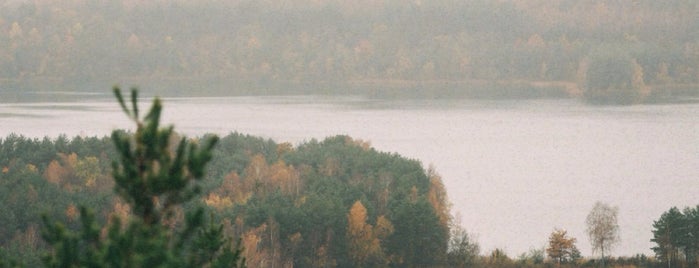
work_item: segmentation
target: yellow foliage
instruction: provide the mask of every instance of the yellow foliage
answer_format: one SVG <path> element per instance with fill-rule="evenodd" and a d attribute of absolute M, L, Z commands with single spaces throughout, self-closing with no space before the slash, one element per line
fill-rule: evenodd
<path fill-rule="evenodd" d="M 307 196 L 305 195 L 300 197 L 295 200 L 295 204 L 294 204 L 297 208 L 303 205 L 303 203 L 304 205 L 307 199 Z"/>
<path fill-rule="evenodd" d="M 227 208 L 231 208 L 233 205 L 233 201 L 228 197 L 222 197 L 215 193 L 210 193 L 207 198 L 204 199 L 205 203 L 209 206 L 217 209 L 218 210 L 222 210 Z"/>
<path fill-rule="evenodd" d="M 256 182 L 261 181 L 263 178 L 264 171 L 267 169 L 267 164 L 265 159 L 263 155 L 257 154 L 251 158 L 249 166 L 245 169 L 246 179 L 250 179 Z"/>
<path fill-rule="evenodd" d="M 450 204 L 448 200 L 447 193 L 443 183 L 440 175 L 436 173 L 435 169 L 431 165 L 428 170 L 428 174 L 430 181 L 430 186 L 427 197 L 429 202 L 432 206 L 442 225 L 443 226 L 447 226 L 449 222 L 450 218 Z"/>
<path fill-rule="evenodd" d="M 245 176 L 239 188 L 243 190 L 243 195 L 247 196 L 247 192 L 258 194 L 265 194 L 279 190 L 283 193 L 289 195 L 299 195 L 301 187 L 300 173 L 292 166 L 287 164 L 280 160 L 269 166 L 261 153 L 252 157 L 251 162 L 245 170 Z"/>
<path fill-rule="evenodd" d="M 221 186 L 214 192 L 220 196 L 224 196 L 231 199 L 234 203 L 241 204 L 245 204 L 252 195 L 253 194 L 251 185 L 242 183 L 240 178 L 236 172 L 234 170 L 225 177 L 223 182 Z"/>
<path fill-rule="evenodd" d="M 99 160 L 95 157 L 86 157 L 75 162 L 74 171 L 76 178 L 86 186 L 91 188 L 96 186 L 96 183 L 99 177 L 102 176 L 101 171 L 99 164 Z"/>
<path fill-rule="evenodd" d="M 378 239 L 385 239 L 389 236 L 394 232 L 394 227 L 390 221 L 383 215 L 382 215 L 377 218 L 376 225 L 374 228 L 374 233 Z"/>
<path fill-rule="evenodd" d="M 356 237 L 362 235 L 362 233 L 366 224 L 367 217 L 367 213 L 366 209 L 360 201 L 356 201 L 350 209 L 348 216 L 348 222 L 349 226 L 348 231 L 350 234 L 350 236 Z"/>
<path fill-rule="evenodd" d="M 33 173 L 37 173 L 38 171 L 37 167 L 35 165 L 31 164 L 27 164 L 26 167 L 25 167 L 28 172 Z"/>
<path fill-rule="evenodd" d="M 266 257 L 266 250 L 260 245 L 261 239 L 259 233 L 263 233 L 267 228 L 267 224 L 263 224 L 258 227 L 250 230 L 244 233 L 241 239 L 242 245 L 246 252 L 244 253 L 247 265 L 251 267 L 257 267 L 263 262 Z"/>
<path fill-rule="evenodd" d="M 256 228 L 253 228 L 244 233 L 241 238 L 243 247 L 245 248 L 244 256 L 248 267 L 281 267 L 283 262 L 282 255 L 281 244 L 279 240 L 279 235 L 278 225 L 272 219 L 270 222 L 262 224 Z"/>
<path fill-rule="evenodd" d="M 366 208 L 362 205 L 361 201 L 356 201 L 350 209 L 348 216 L 348 229 L 347 233 L 349 245 L 349 255 L 357 265 L 362 265 L 366 263 L 371 259 L 382 260 L 383 253 L 379 238 L 371 225 L 366 223 L 367 219 L 367 213 Z M 377 229 L 382 235 L 386 235 L 393 231 L 393 226 L 388 220 L 381 216 L 377 222 Z"/>

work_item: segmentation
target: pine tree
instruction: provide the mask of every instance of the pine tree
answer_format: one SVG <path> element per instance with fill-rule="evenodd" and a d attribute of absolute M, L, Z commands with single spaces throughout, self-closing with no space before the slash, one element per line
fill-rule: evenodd
<path fill-rule="evenodd" d="M 93 213 L 87 208 L 80 207 L 80 227 L 78 231 L 67 229 L 64 224 L 57 222 L 53 223 L 44 216 L 43 237 L 52 250 L 43 260 L 47 266 L 56 267 L 243 267 L 242 250 L 239 245 L 234 248 L 230 240 L 223 235 L 223 225 L 205 224 L 203 208 L 199 207 L 185 213 L 185 222 L 178 227 L 171 224 L 174 220 L 176 210 L 182 209 L 183 205 L 199 195 L 201 190 L 198 183 L 204 178 L 204 166 L 212 159 L 212 150 L 218 139 L 215 135 L 199 143 L 182 138 L 174 151 L 170 149 L 174 130 L 172 126 L 160 128 L 160 118 L 162 107 L 160 100 L 156 97 L 151 108 L 143 119 L 139 118 L 137 89 L 131 89 L 131 109 L 128 108 L 119 88 L 115 86 L 114 93 L 122 109 L 137 126 L 136 132 L 132 134 L 118 130 L 111 133 L 119 158 L 113 162 L 113 175 L 117 195 L 131 207 L 132 215 L 126 219 L 115 216 L 103 227 L 99 226 Z"/>

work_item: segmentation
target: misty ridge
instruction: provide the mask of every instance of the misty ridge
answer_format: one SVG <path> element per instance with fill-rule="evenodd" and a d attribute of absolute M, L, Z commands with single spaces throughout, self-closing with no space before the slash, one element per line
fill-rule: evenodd
<path fill-rule="evenodd" d="M 117 83 L 152 89 L 158 94 L 200 95 L 325 94 L 365 95 L 370 97 L 469 98 L 563 98 L 583 96 L 595 103 L 631 103 L 664 101 L 696 95 L 699 76 L 699 21 L 696 1 L 575 1 L 571 0 L 495 1 L 482 0 L 466 1 L 441 0 L 431 1 L 297 1 L 58 1 L 52 2 L 0 1 L 0 43 L 8 45 L 0 46 L 0 84 L 5 90 L 14 92 L 63 90 L 92 91 Z M 609 88 L 622 88 L 621 92 L 611 92 Z M 5 98 L 21 98 L 14 94 Z M 594 86 L 599 90 L 586 91 Z"/>

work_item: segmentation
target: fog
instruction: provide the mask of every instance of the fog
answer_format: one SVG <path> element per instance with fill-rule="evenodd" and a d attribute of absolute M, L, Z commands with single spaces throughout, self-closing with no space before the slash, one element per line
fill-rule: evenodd
<path fill-rule="evenodd" d="M 396 1 L 79 1 L 62 2 L 3 1 L 0 11 L 0 42 L 8 45 L 0 46 L 0 84 L 5 92 L 68 90 L 97 91 L 115 84 L 126 86 L 138 85 L 160 95 L 234 95 L 344 94 L 379 97 L 438 98 L 556 98 L 582 96 L 587 86 L 601 84 L 585 80 L 589 66 L 601 57 L 623 62 L 614 66 L 636 66 L 645 85 L 652 88 L 649 101 L 666 101 L 669 97 L 695 94 L 699 56 L 696 10 L 698 5 L 692 1 L 632 1 L 610 2 L 565 0 L 511 1 L 472 0 Z M 628 74 L 602 78 L 605 84 L 623 84 Z M 648 101 L 645 97 L 625 102 Z M 19 97 L 3 96 L 8 100 Z"/>
<path fill-rule="evenodd" d="M 12 126 L 0 132 L 55 136 L 59 133 L 106 135 L 102 129 L 93 132 L 85 123 L 70 124 L 71 117 L 89 118 L 79 108 L 110 101 L 109 89 L 114 85 L 139 87 L 145 96 L 164 96 L 176 104 L 201 97 L 280 96 L 281 102 L 260 102 L 262 117 L 247 121 L 239 128 L 227 117 L 198 121 L 186 112 L 167 118 L 175 123 L 184 119 L 185 132 L 200 134 L 210 131 L 221 134 L 249 130 L 251 134 L 299 142 L 324 135 L 347 134 L 371 141 L 380 149 L 407 155 L 446 170 L 442 173 L 455 212 L 464 213 L 463 228 L 474 232 L 486 255 L 494 248 L 504 248 L 513 259 L 529 247 L 542 247 L 555 227 L 572 230 L 585 256 L 592 256 L 584 230 L 585 215 L 598 198 L 620 207 L 623 225 L 634 236 L 619 246 L 620 255 L 646 254 L 653 257 L 651 225 L 667 208 L 698 205 L 690 202 L 696 161 L 687 157 L 694 145 L 688 133 L 697 134 L 692 116 L 699 93 L 699 1 L 491 0 L 374 1 L 308 0 L 260 1 L 42 1 L 0 0 L 0 125 Z M 310 118 L 290 118 L 315 122 L 298 129 L 278 118 L 267 121 L 278 108 L 290 104 L 300 115 L 310 110 Z M 292 96 L 306 96 L 313 101 L 319 95 L 341 98 L 321 109 L 297 106 Z M 645 196 L 661 186 L 659 177 L 677 175 L 667 180 L 684 186 L 676 197 L 677 185 L 668 185 L 655 197 L 652 209 Z M 486 213 L 498 209 L 524 219 L 528 213 L 514 202 L 543 207 L 542 211 L 530 206 L 532 217 L 521 221 Z M 109 117 L 92 118 L 92 124 L 112 129 L 119 119 L 110 112 Z M 398 112 L 413 115 L 420 124 L 401 127 Z M 58 111 L 37 115 L 33 105 L 26 102 L 46 103 Z M 345 119 L 366 121 L 368 130 L 359 125 L 336 125 L 331 121 Z M 635 194 L 622 198 L 603 193 L 606 187 L 617 187 L 613 193 L 621 196 L 627 186 Z M 441 129 L 460 131 L 436 133 L 418 129 L 436 122 Z M 515 236 L 520 228 L 526 242 L 513 236 L 511 246 L 500 232 Z M 555 206 L 544 205 L 549 198 L 571 204 Z M 39 127 L 28 128 L 21 122 L 32 117 Z M 249 102 L 233 100 L 247 108 L 240 113 L 256 109 Z M 211 113 L 229 111 L 222 102 Z M 541 161 L 521 162 L 521 158 L 541 157 Z M 353 112 L 377 117 L 363 120 Z M 599 136 L 599 141 L 579 133 Z M 93 113 L 111 109 L 100 106 Z M 536 184 L 534 190 L 518 190 Z M 522 222 L 525 226 L 507 227 Z M 565 193 L 553 191 L 559 186 Z M 461 144 L 456 150 L 450 143 Z"/>

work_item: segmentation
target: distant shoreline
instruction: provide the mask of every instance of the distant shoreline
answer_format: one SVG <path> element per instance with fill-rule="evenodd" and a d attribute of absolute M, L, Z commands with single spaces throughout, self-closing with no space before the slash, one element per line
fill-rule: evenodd
<path fill-rule="evenodd" d="M 37 98 L 36 94 L 27 95 L 27 92 L 108 92 L 110 87 L 118 84 L 124 87 L 148 88 L 147 94 L 166 96 L 258 96 L 281 95 L 351 95 L 382 99 L 390 98 L 403 99 L 445 99 L 449 98 L 472 99 L 514 100 L 519 99 L 567 99 L 580 97 L 581 92 L 576 83 L 568 81 L 493 80 L 475 79 L 453 80 L 442 79 L 438 80 L 376 79 L 348 80 L 326 80 L 318 81 L 236 78 L 217 76 L 194 76 L 190 77 L 128 77 L 111 79 L 47 77 L 29 77 L 20 79 L 0 78 L 0 102 L 27 101 L 28 98 Z M 699 84 L 677 84 L 651 85 L 651 95 L 646 103 L 674 103 L 686 98 L 694 100 L 699 96 Z"/>

